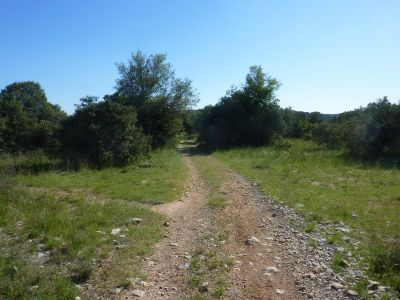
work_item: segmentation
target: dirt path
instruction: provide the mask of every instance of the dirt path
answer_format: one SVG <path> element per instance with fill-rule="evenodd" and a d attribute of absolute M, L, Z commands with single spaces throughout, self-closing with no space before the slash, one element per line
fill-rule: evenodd
<path fill-rule="evenodd" d="M 222 187 L 229 202 L 225 209 L 211 209 L 207 204 L 207 199 L 210 189 L 206 184 L 193 160 L 190 156 L 184 156 L 188 169 L 188 181 L 185 193 L 179 201 L 159 206 L 155 209 L 169 217 L 165 237 L 156 247 L 155 253 L 145 260 L 144 272 L 148 275 L 146 282 L 141 282 L 120 293 L 119 299 L 189 299 L 197 294 L 197 299 L 215 299 L 216 295 L 206 285 L 203 289 L 201 281 L 194 289 L 188 283 L 188 277 L 191 273 L 191 261 L 193 252 L 199 247 L 207 248 L 214 247 L 223 251 L 223 255 L 233 262 L 224 274 L 227 284 L 223 295 L 223 299 L 357 299 L 350 296 L 343 286 L 345 282 L 329 268 L 332 257 L 333 249 L 317 236 L 301 232 L 304 221 L 290 209 L 281 206 L 264 196 L 255 186 L 213 157 L 207 156 L 201 159 L 211 160 L 213 166 L 224 173 L 225 181 Z M 205 238 L 210 234 L 219 234 L 223 231 L 226 238 L 217 245 L 213 239 Z M 210 275 L 205 274 L 208 281 L 215 278 L 210 267 Z M 317 245 L 309 245 L 310 237 L 317 241 Z"/>
<path fill-rule="evenodd" d="M 189 254 L 196 239 L 207 226 L 207 210 L 204 209 L 207 203 L 207 188 L 201 179 L 198 172 L 189 157 L 185 156 L 182 158 L 186 161 L 188 168 L 188 175 L 186 191 L 180 200 L 174 202 L 156 206 L 155 210 L 168 216 L 165 237 L 156 247 L 154 255 L 147 259 L 145 263 L 145 271 L 148 277 L 146 282 L 142 288 L 139 287 L 135 290 L 129 290 L 121 294 L 121 299 L 137 299 L 141 291 L 144 290 L 143 299 L 177 299 L 188 293 L 185 282 L 185 272 L 188 268 L 188 264 L 190 258 Z"/>

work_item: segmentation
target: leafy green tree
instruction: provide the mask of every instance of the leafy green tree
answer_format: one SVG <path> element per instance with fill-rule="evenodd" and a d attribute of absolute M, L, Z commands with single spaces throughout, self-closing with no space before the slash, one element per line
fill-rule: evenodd
<path fill-rule="evenodd" d="M 192 82 L 187 79 L 180 79 L 175 77 L 172 65 L 167 62 L 165 54 L 157 54 L 148 56 L 139 51 L 132 55 L 130 60 L 126 63 L 117 64 L 120 76 L 116 82 L 116 93 L 106 98 L 124 105 L 130 106 L 136 109 L 138 116 L 138 125 L 143 128 L 145 134 L 151 137 L 152 147 L 159 147 L 165 145 L 175 137 L 183 128 L 183 122 L 187 110 L 198 102 L 198 95 L 192 86 Z"/>
<path fill-rule="evenodd" d="M 249 73 L 246 77 L 246 83 L 240 88 L 233 88 L 214 106 L 209 106 L 204 109 L 200 118 L 200 140 L 211 146 L 222 147 L 249 145 L 260 145 L 268 143 L 271 139 L 273 135 L 280 132 L 282 128 L 281 118 L 279 111 L 278 99 L 276 98 L 275 93 L 280 85 L 278 81 L 264 73 L 260 66 L 252 66 Z"/>
<path fill-rule="evenodd" d="M 0 128 L 0 148 L 2 151 L 11 152 L 27 151 L 41 149 L 50 152 L 56 152 L 58 144 L 56 139 L 55 132 L 59 126 L 61 120 L 67 115 L 61 110 L 59 106 L 49 103 L 43 90 L 38 83 L 32 82 L 17 82 L 9 85 L 0 92 L 0 116 L 3 125 Z"/>
<path fill-rule="evenodd" d="M 97 97 L 88 97 L 82 98 L 81 105 L 77 106 L 75 113 L 64 121 L 60 135 L 62 143 L 61 151 L 65 159 L 75 164 L 85 162 L 92 166 L 97 167 L 120 166 L 126 165 L 142 156 L 148 155 L 150 149 L 148 139 L 136 125 L 137 120 L 135 111 L 133 108 L 108 100 L 97 103 Z"/>
<path fill-rule="evenodd" d="M 117 95 L 128 98 L 128 103 L 137 108 L 140 108 L 144 103 L 150 99 L 158 98 L 166 95 L 172 84 L 174 77 L 174 72 L 171 64 L 166 62 L 166 54 L 157 54 L 148 56 L 140 51 L 135 52 L 137 53 L 132 53 L 131 58 L 126 64 L 122 63 L 118 64 L 117 65 L 120 76 L 116 81 Z"/>

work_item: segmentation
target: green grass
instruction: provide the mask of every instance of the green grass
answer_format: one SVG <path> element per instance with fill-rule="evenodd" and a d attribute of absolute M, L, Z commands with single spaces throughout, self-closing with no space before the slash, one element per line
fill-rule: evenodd
<path fill-rule="evenodd" d="M 207 185 L 210 189 L 208 197 L 208 203 L 209 207 L 214 208 L 223 208 L 227 206 L 226 199 L 226 194 L 224 193 L 223 186 L 225 181 L 225 173 L 223 170 L 223 165 L 218 161 L 209 156 L 199 155 L 193 155 L 192 159 L 197 168 L 200 172 L 202 178 L 206 181 Z"/>
<path fill-rule="evenodd" d="M 304 227 L 304 231 L 308 233 L 314 232 L 316 228 L 316 225 L 313 223 L 309 223 Z"/>
<path fill-rule="evenodd" d="M 371 262 L 375 262 L 373 250 L 375 240 L 389 248 L 383 251 L 387 254 L 391 253 L 388 260 L 395 261 L 394 257 L 399 257 L 400 253 L 396 237 L 400 231 L 400 173 L 399 169 L 384 168 L 346 160 L 342 152 L 329 150 L 310 142 L 298 140 L 286 141 L 287 147 L 272 147 L 246 148 L 221 151 L 217 151 L 214 155 L 251 180 L 258 183 L 261 189 L 280 202 L 284 202 L 303 214 L 310 220 L 321 221 L 342 222 L 354 229 L 350 235 L 363 241 L 364 245 L 360 251 L 368 250 L 363 255 L 372 255 Z M 400 290 L 400 267 L 396 266 L 380 273 L 372 270 L 376 277 Z"/>
<path fill-rule="evenodd" d="M 141 268 L 142 257 L 150 253 L 155 242 L 162 238 L 165 218 L 136 201 L 150 202 L 155 199 L 159 202 L 166 202 L 178 197 L 183 189 L 186 168 L 178 154 L 170 149 L 155 153 L 143 167 L 131 166 L 125 169 L 85 170 L 77 172 L 61 172 L 53 171 L 36 175 L 24 174 L 12 179 L 1 175 L 0 182 L 0 299 L 72 299 L 81 293 L 75 285 L 90 282 L 104 293 L 112 293 L 117 286 L 127 287 L 130 283 L 129 278 L 142 277 Z M 38 258 L 39 253 L 49 253 L 47 261 L 41 262 Z M 142 218 L 141 222 L 135 225 L 129 222 L 129 218 Z M 113 228 L 120 228 L 122 232 L 118 235 L 110 234 Z M 25 184 L 36 188 L 25 188 Z M 96 197 L 92 197 L 91 193 L 96 193 Z M 101 265 L 101 271 L 96 270 Z M 115 295 L 109 294 L 112 299 Z"/>
<path fill-rule="evenodd" d="M 76 172 L 64 171 L 60 171 L 42 172 L 38 174 L 21 174 L 16 177 L 17 182 L 27 186 L 72 192 L 76 191 L 81 192 L 82 188 L 93 193 L 97 193 L 113 199 L 123 199 L 154 204 L 166 202 L 174 200 L 181 194 L 185 180 L 186 167 L 176 150 L 171 149 L 164 150 L 153 152 L 149 161 L 129 166 L 125 168 L 112 168 L 100 170 L 84 169 Z"/>
<path fill-rule="evenodd" d="M 187 281 L 190 287 L 194 290 L 198 290 L 201 284 L 205 281 L 209 283 L 209 291 L 213 298 L 218 299 L 222 298 L 226 290 L 229 286 L 225 278 L 228 272 L 233 265 L 233 262 L 231 258 L 226 258 L 221 250 L 216 248 L 211 249 L 203 248 L 196 248 L 193 254 L 193 256 L 190 262 L 189 276 L 187 277 Z M 209 238 L 213 240 L 219 240 L 217 236 L 210 235 Z M 196 298 L 199 294 L 195 293 L 193 297 Z M 208 299 L 210 297 L 203 297 Z"/>

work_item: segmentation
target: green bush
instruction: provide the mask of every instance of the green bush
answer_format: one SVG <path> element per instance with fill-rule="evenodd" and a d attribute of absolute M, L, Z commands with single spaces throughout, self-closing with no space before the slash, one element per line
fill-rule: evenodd
<path fill-rule="evenodd" d="M 34 82 L 17 82 L 7 86 L 0 93 L 0 151 L 13 153 L 30 151 L 40 149 L 52 154 L 57 153 L 59 144 L 55 135 L 56 130 L 59 126 L 61 120 L 65 118 L 66 114 L 62 111 L 59 106 L 49 103 L 43 90 L 39 84 Z"/>
<path fill-rule="evenodd" d="M 341 148 L 346 150 L 354 157 L 369 160 L 374 160 L 388 157 L 400 160 L 400 104 L 391 104 L 385 96 L 375 102 L 367 105 L 367 107 L 340 114 L 336 120 L 328 122 L 323 122 L 315 124 L 311 126 L 311 136 L 314 141 L 320 144 L 326 144 L 330 149 Z"/>
<path fill-rule="evenodd" d="M 61 148 L 65 160 L 77 164 L 87 163 L 90 166 L 102 167 L 113 166 L 122 166 L 136 160 L 142 156 L 147 156 L 150 150 L 149 141 L 140 128 L 136 127 L 136 113 L 133 108 L 127 107 L 111 101 L 105 101 L 97 103 L 95 101 L 91 101 L 90 98 L 83 98 L 83 104 L 77 108 L 74 114 L 63 122 L 60 134 L 62 143 Z"/>

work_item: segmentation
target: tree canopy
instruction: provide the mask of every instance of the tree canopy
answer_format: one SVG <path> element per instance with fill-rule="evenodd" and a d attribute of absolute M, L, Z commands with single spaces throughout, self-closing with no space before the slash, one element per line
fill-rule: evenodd
<path fill-rule="evenodd" d="M 278 109 L 279 107 L 279 101 L 275 94 L 280 85 L 276 79 L 263 72 L 261 66 L 251 66 L 245 82 L 241 88 L 233 88 L 227 92 L 226 96 L 221 98 L 219 102 L 214 106 L 207 106 L 199 117 L 199 123 L 198 127 L 201 141 L 211 146 L 218 147 L 223 147 L 266 144 L 271 140 L 272 136 L 280 130 L 281 124 L 281 120 Z"/>
<path fill-rule="evenodd" d="M 146 55 L 140 51 L 136 51 L 127 62 L 118 64 L 119 77 L 116 81 L 116 94 L 105 97 L 124 105 L 130 106 L 136 109 L 138 117 L 138 124 L 151 139 L 153 147 L 159 147 L 165 145 L 170 141 L 182 130 L 186 112 L 198 102 L 199 98 L 189 79 L 181 79 L 175 77 L 175 72 L 171 64 L 167 62 L 167 58 L 165 54 Z"/>
<path fill-rule="evenodd" d="M 25 151 L 40 149 L 50 152 L 56 151 L 58 146 L 58 142 L 54 135 L 55 131 L 59 127 L 60 121 L 66 117 L 66 114 L 61 110 L 59 106 L 49 103 L 45 94 L 39 83 L 30 82 L 15 82 L 5 87 L 0 93 L 0 151 L 12 152 Z"/>

